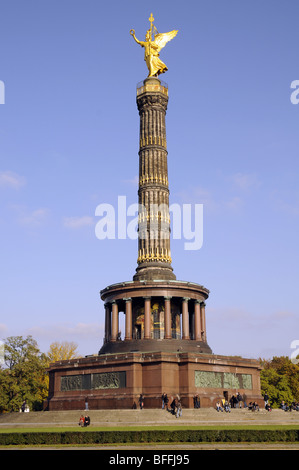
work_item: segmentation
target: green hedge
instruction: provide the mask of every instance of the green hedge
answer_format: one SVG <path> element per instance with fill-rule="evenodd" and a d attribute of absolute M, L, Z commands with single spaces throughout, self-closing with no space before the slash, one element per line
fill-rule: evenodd
<path fill-rule="evenodd" d="M 261 429 L 233 429 L 215 430 L 211 429 L 191 430 L 175 430 L 171 431 L 167 430 L 115 431 L 65 431 L 45 432 L 41 431 L 37 432 L 11 432 L 0 433 L 0 445 L 50 445 L 73 444 L 103 444 L 126 443 L 138 443 L 153 442 L 157 443 L 186 442 L 290 442 L 299 442 L 299 429 L 280 429 L 267 430 Z"/>

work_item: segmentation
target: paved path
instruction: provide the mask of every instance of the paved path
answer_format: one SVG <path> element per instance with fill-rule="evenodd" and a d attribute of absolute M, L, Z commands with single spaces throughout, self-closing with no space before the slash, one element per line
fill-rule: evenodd
<path fill-rule="evenodd" d="M 138 446 L 127 445 L 119 446 L 115 444 L 110 446 L 104 445 L 87 446 L 81 445 L 75 446 L 71 445 L 52 447 L 54 446 L 16 446 L 0 447 L 0 450 L 39 450 L 49 451 L 53 450 L 72 451 L 78 450 L 83 451 L 102 451 L 111 456 L 117 452 L 121 455 L 131 451 L 146 451 L 152 454 L 156 452 L 160 454 L 164 452 L 167 453 L 177 453 L 178 450 L 183 455 L 199 451 L 222 451 L 243 450 L 247 451 L 254 450 L 272 451 L 276 450 L 280 451 L 285 450 L 290 451 L 292 450 L 299 451 L 299 443 L 212 443 L 176 444 L 172 443 L 168 445 L 164 444 L 148 445 L 143 443 Z"/>

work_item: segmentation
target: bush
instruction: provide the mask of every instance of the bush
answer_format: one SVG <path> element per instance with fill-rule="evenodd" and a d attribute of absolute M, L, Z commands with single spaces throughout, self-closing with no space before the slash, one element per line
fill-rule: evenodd
<path fill-rule="evenodd" d="M 31 432 L 11 432 L 0 433 L 0 445 L 38 445 L 103 444 L 125 443 L 160 442 L 231 442 L 299 442 L 299 429 L 285 428 L 281 429 L 225 429 L 219 430 L 215 429 L 185 430 L 166 430 L 116 431 L 79 431 Z"/>

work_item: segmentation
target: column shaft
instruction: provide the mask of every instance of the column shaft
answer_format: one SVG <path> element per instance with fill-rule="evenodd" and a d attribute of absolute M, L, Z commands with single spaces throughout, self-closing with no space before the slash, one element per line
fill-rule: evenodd
<path fill-rule="evenodd" d="M 194 311 L 195 331 L 195 336 L 194 338 L 196 341 L 200 341 L 201 339 L 201 327 L 200 308 L 200 303 L 199 301 L 195 301 L 194 307 Z"/>
<path fill-rule="evenodd" d="M 171 339 L 172 335 L 171 334 L 171 302 L 170 298 L 166 297 L 165 296 L 164 303 L 165 301 L 164 307 L 165 305 L 164 312 L 164 316 L 165 314 L 164 321 L 164 327 L 165 331 L 164 338 L 167 339 Z"/>
<path fill-rule="evenodd" d="M 132 340 L 132 299 L 126 299 L 125 321 L 125 340 Z"/>
<path fill-rule="evenodd" d="M 160 80 L 155 77 L 144 79 L 143 86 L 137 89 L 137 105 L 140 117 L 139 178 L 138 201 L 140 206 L 138 221 L 138 256 L 136 273 L 132 280 L 157 279 L 176 279 L 171 266 L 170 233 L 169 198 L 166 137 L 165 128 L 165 120 L 168 101 L 168 93 L 166 87 L 162 86 Z"/>
<path fill-rule="evenodd" d="M 111 309 L 110 304 L 105 304 L 105 342 L 106 342 L 110 341 L 111 335 Z"/>
<path fill-rule="evenodd" d="M 151 298 L 145 298 L 144 301 L 144 339 L 150 339 L 151 337 Z"/>
<path fill-rule="evenodd" d="M 113 342 L 117 340 L 119 328 L 119 323 L 118 306 L 116 302 L 114 302 L 116 301 L 112 302 L 112 328 L 111 341 L 113 341 Z"/>
<path fill-rule="evenodd" d="M 205 309 L 205 304 L 203 301 L 201 304 L 201 323 L 202 337 L 203 341 L 207 342 L 206 331 L 206 326 Z"/>
<path fill-rule="evenodd" d="M 188 303 L 189 298 L 184 298 L 182 302 L 182 330 L 183 336 L 182 334 L 182 339 L 190 339 L 189 332 L 189 322 Z"/>

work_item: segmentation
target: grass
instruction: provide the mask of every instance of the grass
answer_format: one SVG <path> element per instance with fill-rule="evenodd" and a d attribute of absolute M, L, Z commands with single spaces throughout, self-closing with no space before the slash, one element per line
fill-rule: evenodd
<path fill-rule="evenodd" d="M 166 431 L 193 430 L 263 430 L 267 431 L 274 430 L 284 430 L 286 429 L 297 430 L 299 425 L 290 425 L 226 425 L 212 426 L 214 425 L 180 426 L 122 426 L 110 427 L 105 426 L 97 427 L 82 428 L 78 426 L 74 427 L 55 426 L 49 427 L 20 427 L 0 429 L 0 433 L 12 433 L 35 432 L 93 432 L 102 431 L 109 432 L 120 431 L 124 432 L 129 431 L 145 431 L 143 430 L 152 431 L 150 430 L 157 431 L 161 430 Z"/>

